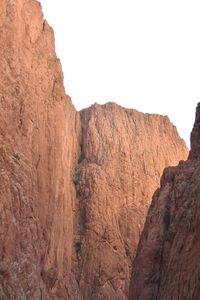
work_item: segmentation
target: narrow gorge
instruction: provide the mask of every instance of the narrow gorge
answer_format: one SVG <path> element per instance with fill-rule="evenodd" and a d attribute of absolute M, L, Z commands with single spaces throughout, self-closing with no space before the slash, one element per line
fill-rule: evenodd
<path fill-rule="evenodd" d="M 170 167 L 165 169 L 161 179 L 161 186 L 154 194 L 153 199 L 142 234 L 133 268 L 132 281 L 130 287 L 130 300 L 170 300 L 196 300 L 200 299 L 200 291 L 199 278 L 200 270 L 199 266 L 200 258 L 199 253 L 200 247 L 199 243 L 200 219 L 199 213 L 200 187 L 199 183 L 200 177 L 200 102 L 197 107 L 196 115 L 196 119 L 191 136 L 191 150 L 187 161 L 181 161 L 177 167 Z"/>
<path fill-rule="evenodd" d="M 1 0 L 0 7 L 0 205 L 0 300 L 58 300 L 98 300 L 157 299 L 190 300 L 193 295 L 199 295 L 197 289 L 190 290 L 189 294 L 183 280 L 179 276 L 180 284 L 176 290 L 173 286 L 176 274 L 183 274 L 183 278 L 191 285 L 198 280 L 198 270 L 193 260 L 188 260 L 188 247 L 192 247 L 192 257 L 198 256 L 198 212 L 197 199 L 198 194 L 199 110 L 192 135 L 192 148 L 188 161 L 182 162 L 188 158 L 188 149 L 168 117 L 154 114 L 145 114 L 133 109 L 127 109 L 110 102 L 104 105 L 95 104 L 79 112 L 75 109 L 69 96 L 65 93 L 61 64 L 55 53 L 54 37 L 53 30 L 43 18 L 40 2 L 34 0 Z M 187 269 L 177 272 L 179 256 L 188 262 Z M 165 168 L 161 181 L 161 188 L 154 192 L 159 186 L 161 176 Z M 176 234 L 181 236 L 174 244 Z M 178 290 L 183 297 L 177 298 Z M 146 223 L 146 214 L 151 203 Z M 188 238 L 187 246 L 183 241 Z M 189 277 L 184 277 L 186 271 Z"/>

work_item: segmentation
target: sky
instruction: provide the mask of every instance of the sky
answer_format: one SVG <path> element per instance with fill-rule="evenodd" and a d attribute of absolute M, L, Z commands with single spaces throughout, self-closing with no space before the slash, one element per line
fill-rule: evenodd
<path fill-rule="evenodd" d="M 61 60 L 63 70 L 66 93 L 71 97 L 76 108 L 80 110 L 96 102 L 101 104 L 112 101 L 128 108 L 133 108 L 146 113 L 156 113 L 168 116 L 177 128 L 181 137 L 185 139 L 189 147 L 190 133 L 193 126 L 196 106 L 200 99 L 200 0 L 194 0 L 81 0 L 41 0 L 44 16 L 53 28 L 55 33 L 56 49 L 57 55 Z"/>

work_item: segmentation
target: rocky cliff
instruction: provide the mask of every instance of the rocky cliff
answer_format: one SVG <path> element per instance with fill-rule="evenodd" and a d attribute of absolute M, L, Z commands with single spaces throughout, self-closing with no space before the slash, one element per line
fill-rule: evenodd
<path fill-rule="evenodd" d="M 73 214 L 75 199 L 74 187 L 71 181 L 74 166 L 78 156 L 78 147 L 79 118 L 63 88 L 63 78 L 60 63 L 55 54 L 54 47 L 54 39 L 52 30 L 43 19 L 40 5 L 37 1 L 29 0 L 17 0 L 13 1 L 1 0 L 0 5 L 0 122 L 0 299 L 51 299 L 50 294 L 65 292 L 59 286 L 63 280 L 68 281 L 71 267 L 73 239 Z"/>
<path fill-rule="evenodd" d="M 175 127 L 170 123 L 169 118 L 157 115 L 144 114 L 135 110 L 125 109 L 112 103 L 101 106 L 96 104 L 80 113 L 82 130 L 81 155 L 74 176 L 78 199 L 77 210 L 77 262 L 77 278 L 84 299 L 127 299 L 130 274 L 132 262 L 145 219 L 152 195 L 159 182 L 164 166 L 176 165 L 181 157 L 185 159 L 188 153 L 184 143 L 179 137 Z"/>
<path fill-rule="evenodd" d="M 189 155 L 189 159 L 185 162 L 180 162 L 178 166 L 166 168 L 161 179 L 161 186 L 155 193 L 153 197 L 153 201 L 149 210 L 144 229 L 142 234 L 133 268 L 132 282 L 130 288 L 130 300 L 195 300 L 200 299 L 200 287 L 199 283 L 200 265 L 200 245 L 199 241 L 200 223 L 200 158 L 199 154 L 200 144 L 200 102 L 197 107 L 196 119 L 191 136 L 191 150 Z"/>
<path fill-rule="evenodd" d="M 188 152 L 184 143 L 179 137 L 175 128 L 166 117 L 144 114 L 131 110 L 124 109 L 114 104 L 108 104 L 103 106 L 95 105 L 78 114 L 64 90 L 62 70 L 54 48 L 54 38 L 52 30 L 43 19 L 40 4 L 34 0 L 2 0 L 0 4 L 0 170 L 0 299 L 22 300 L 55 299 L 77 300 L 102 299 L 127 299 L 131 264 L 152 194 L 159 182 L 159 178 L 164 166 L 177 164 L 180 159 L 185 159 Z"/>

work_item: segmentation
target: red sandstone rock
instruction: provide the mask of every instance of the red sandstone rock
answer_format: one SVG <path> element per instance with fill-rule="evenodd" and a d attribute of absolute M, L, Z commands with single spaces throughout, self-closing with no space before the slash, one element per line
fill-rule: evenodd
<path fill-rule="evenodd" d="M 32 299 L 50 299 L 54 293 L 57 300 L 63 292 L 63 299 L 67 299 L 69 291 L 72 287 L 71 283 L 64 287 L 70 279 L 73 240 L 74 188 L 71 180 L 75 163 L 78 153 L 77 133 L 79 129 L 79 118 L 63 88 L 63 78 L 60 63 L 55 54 L 54 47 L 54 39 L 52 30 L 43 19 L 40 4 L 33 0 L 17 0 L 13 1 L 1 0 L 0 5 L 0 116 L 0 299 Z"/>
<path fill-rule="evenodd" d="M 188 152 L 184 142 L 180 138 L 175 128 L 166 117 L 141 113 L 135 110 L 125 109 L 112 103 L 101 106 L 96 104 L 81 112 L 82 136 L 82 152 L 75 176 L 78 199 L 77 210 L 77 251 L 78 263 L 76 267 L 77 278 L 84 299 L 127 299 L 132 262 L 143 226 L 153 192 L 158 185 L 162 171 L 167 166 L 177 164 L 180 158 L 186 159 Z"/>
<path fill-rule="evenodd" d="M 200 222 L 200 200 L 200 158 L 199 154 L 200 144 L 200 129 L 199 125 L 200 115 L 200 104 L 198 104 L 195 124 L 191 136 L 191 143 L 192 147 L 189 155 L 189 159 L 185 162 L 180 162 L 178 167 L 165 169 L 161 181 L 161 187 L 155 192 L 140 241 L 136 257 L 133 266 L 133 273 L 130 288 L 130 300 L 195 300 L 200 300 L 200 286 L 199 282 L 200 264 L 200 246 L 199 242 Z"/>
<path fill-rule="evenodd" d="M 95 105 L 81 112 L 82 134 L 80 128 L 80 118 L 64 91 L 62 71 L 54 49 L 54 39 L 52 30 L 43 19 L 39 2 L 32 0 L 2 0 L 0 4 L 0 131 L 0 299 L 46 300 L 53 299 L 78 300 L 101 299 L 127 299 L 131 265 L 152 193 L 158 184 L 164 166 L 177 164 L 180 159 L 185 159 L 188 152 L 184 143 L 179 137 L 175 128 L 166 117 L 144 114 L 131 110 L 125 109 L 113 104 L 103 106 Z"/>

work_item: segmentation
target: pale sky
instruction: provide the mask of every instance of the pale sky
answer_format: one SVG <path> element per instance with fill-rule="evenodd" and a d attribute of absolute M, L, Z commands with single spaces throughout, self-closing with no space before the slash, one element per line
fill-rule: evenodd
<path fill-rule="evenodd" d="M 134 108 L 143 112 L 156 113 L 167 115 L 177 128 L 181 136 L 189 144 L 189 136 L 193 125 L 196 105 L 200 100 L 200 0 L 90 0 L 42 0 L 44 16 L 53 28 L 55 33 L 57 55 L 61 59 L 64 75 L 66 92 L 70 95 L 75 106 L 79 110 L 89 106 L 95 102 L 102 103 L 113 101 L 127 108 Z"/>

